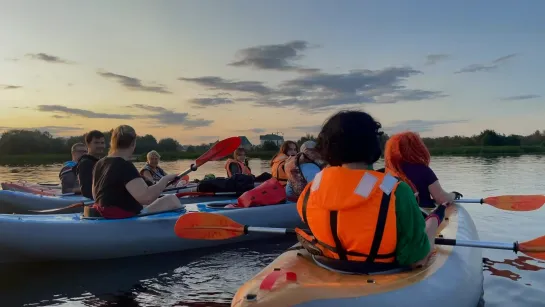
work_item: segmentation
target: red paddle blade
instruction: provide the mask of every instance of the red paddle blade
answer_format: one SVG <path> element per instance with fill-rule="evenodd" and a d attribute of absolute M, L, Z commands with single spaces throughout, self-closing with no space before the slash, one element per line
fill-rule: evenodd
<path fill-rule="evenodd" d="M 196 166 L 199 167 L 208 161 L 218 160 L 228 155 L 233 153 L 241 144 L 241 138 L 237 136 L 238 137 L 231 137 L 223 140 L 219 142 L 212 147 L 206 152 L 202 155 L 196 160 Z"/>
<path fill-rule="evenodd" d="M 531 257 L 542 260 L 545 260 L 545 235 L 527 242 L 519 243 L 518 246 L 519 251 Z"/>
<path fill-rule="evenodd" d="M 513 211 L 531 211 L 536 210 L 542 207 L 545 203 L 545 195 L 504 195 L 502 196 L 489 197 L 484 199 L 484 203 L 488 204 L 495 207 L 499 209 Z"/>
<path fill-rule="evenodd" d="M 188 239 L 211 240 L 223 240 L 233 238 L 244 235 L 244 225 L 239 224 L 227 217 L 219 214 L 200 212 L 191 212 L 180 216 L 175 225 L 174 229 L 175 233 L 178 237 Z"/>

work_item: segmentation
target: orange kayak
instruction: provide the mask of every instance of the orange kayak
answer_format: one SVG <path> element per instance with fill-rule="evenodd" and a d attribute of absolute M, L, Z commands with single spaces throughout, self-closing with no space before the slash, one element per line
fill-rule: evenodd
<path fill-rule="evenodd" d="M 388 307 L 409 306 L 435 306 L 439 304 L 441 307 L 476 306 L 482 301 L 483 289 L 482 256 L 481 249 L 456 246 L 436 245 L 436 250 L 428 264 L 418 269 L 393 271 L 369 275 L 359 275 L 342 273 L 326 268 L 315 261 L 313 256 L 298 244 L 282 254 L 269 265 L 239 288 L 232 301 L 231 307 L 281 307 L 285 306 L 316 307 L 343 307 L 374 306 Z M 448 207 L 446 218 L 439 228 L 439 233 L 445 237 L 460 240 L 478 240 L 478 234 L 475 225 L 468 212 L 460 204 Z"/>

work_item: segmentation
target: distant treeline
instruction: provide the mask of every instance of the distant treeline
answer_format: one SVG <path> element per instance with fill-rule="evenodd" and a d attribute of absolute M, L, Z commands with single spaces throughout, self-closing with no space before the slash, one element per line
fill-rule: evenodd
<path fill-rule="evenodd" d="M 62 154 L 69 155 L 71 146 L 75 143 L 84 141 L 84 135 L 62 138 L 53 136 L 48 132 L 24 130 L 10 130 L 3 133 L 0 139 L 0 156 L 18 155 L 53 154 Z M 536 131 L 532 134 L 524 136 L 520 135 L 508 135 L 500 134 L 492 130 L 486 130 L 477 135 L 469 136 L 449 136 L 433 138 L 422 138 L 432 152 L 454 149 L 458 151 L 463 148 L 473 148 L 472 151 L 479 150 L 475 147 L 501 146 L 506 147 L 545 147 L 545 132 Z M 135 155 L 141 155 L 155 149 L 161 153 L 171 153 L 180 152 L 182 148 L 181 144 L 172 138 L 166 138 L 158 140 L 153 136 L 148 134 L 143 136 L 137 136 Z M 214 143 L 196 145 L 190 145 L 185 148 L 186 154 L 202 153 L 210 148 Z M 278 150 L 278 146 L 270 141 L 261 146 L 254 146 L 251 151 L 272 153 Z M 316 138 L 308 134 L 298 140 L 294 140 L 300 145 L 307 140 Z M 112 131 L 104 132 L 107 145 L 109 143 Z M 385 134 L 383 138 L 384 143 L 389 137 Z"/>

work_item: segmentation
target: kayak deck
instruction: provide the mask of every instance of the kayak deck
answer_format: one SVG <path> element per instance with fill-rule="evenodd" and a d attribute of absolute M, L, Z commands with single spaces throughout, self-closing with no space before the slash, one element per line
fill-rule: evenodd
<path fill-rule="evenodd" d="M 232 306 L 272 306 L 276 307 L 287 306 L 323 307 L 328 306 L 342 307 L 373 306 L 432 306 L 440 303 L 442 307 L 469 306 L 477 306 L 482 295 L 483 283 L 481 249 L 473 248 L 436 245 L 435 253 L 427 265 L 421 268 L 390 274 L 356 275 L 338 273 L 318 266 L 308 252 L 297 244 L 290 250 L 284 253 L 239 289 L 232 301 Z M 467 211 L 463 207 L 456 205 L 449 208 L 447 212 L 448 219 L 443 222 L 439 230 L 444 237 L 468 240 L 478 240 L 477 230 Z"/>
<path fill-rule="evenodd" d="M 229 200 L 205 201 L 199 198 L 181 210 L 123 219 L 108 219 L 82 218 L 80 214 L 12 215 L 0 214 L 0 263 L 36 261 L 54 261 L 108 259 L 171 252 L 208 247 L 272 237 L 276 235 L 251 234 L 232 239 L 219 241 L 207 240 L 190 240 L 177 237 L 174 232 L 174 226 L 179 216 L 188 212 L 197 212 L 206 211 L 228 216 L 239 223 L 265 227 L 294 227 L 300 225 L 301 221 L 297 213 L 294 203 L 289 203 L 259 207 L 232 209 L 216 208 L 214 204 L 236 203 L 236 197 Z"/>

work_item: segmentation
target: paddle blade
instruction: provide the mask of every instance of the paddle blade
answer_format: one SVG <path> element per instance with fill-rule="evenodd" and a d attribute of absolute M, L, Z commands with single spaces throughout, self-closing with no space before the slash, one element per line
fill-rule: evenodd
<path fill-rule="evenodd" d="M 518 244 L 518 250 L 523 253 L 533 258 L 539 259 L 541 260 L 545 260 L 545 236 L 541 236 L 541 237 L 534 239 L 533 240 L 521 243 Z"/>
<path fill-rule="evenodd" d="M 223 140 L 217 143 L 206 152 L 202 155 L 196 160 L 196 166 L 199 167 L 205 163 L 211 161 L 218 160 L 228 155 L 233 153 L 241 144 L 241 138 L 237 136 L 238 137 L 231 137 Z"/>
<path fill-rule="evenodd" d="M 187 239 L 210 240 L 223 240 L 233 238 L 244 235 L 244 225 L 239 224 L 227 217 L 219 214 L 200 212 L 191 212 L 180 216 L 175 225 L 174 229 L 175 233 L 178 237 Z"/>
<path fill-rule="evenodd" d="M 545 195 L 504 195 L 502 196 L 498 196 L 485 198 L 483 202 L 499 209 L 513 211 L 531 211 L 536 210 L 542 207 L 545 203 Z"/>

